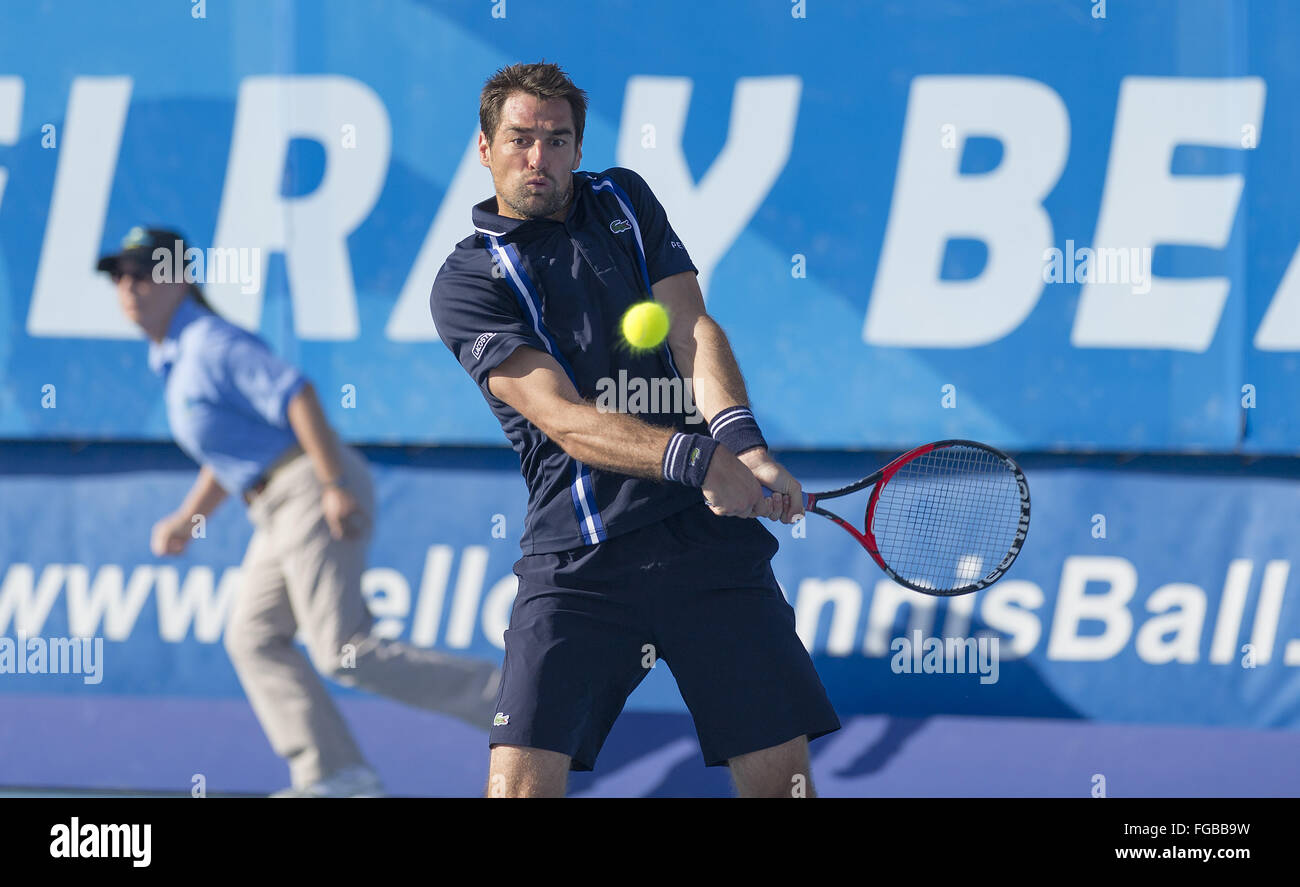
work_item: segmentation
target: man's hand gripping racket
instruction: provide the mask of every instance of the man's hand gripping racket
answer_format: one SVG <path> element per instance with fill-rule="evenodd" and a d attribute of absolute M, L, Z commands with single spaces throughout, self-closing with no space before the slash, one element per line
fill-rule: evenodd
<path fill-rule="evenodd" d="M 903 586 L 931 595 L 948 596 L 964 594 L 984 588 L 1003 576 L 1021 551 L 1029 527 L 1030 501 L 1028 486 L 1022 470 L 1011 457 L 985 444 L 964 440 L 946 440 L 921 446 L 903 454 L 870 476 L 837 490 L 804 494 L 804 509 L 831 519 L 858 540 L 884 572 Z M 862 531 L 818 503 L 851 494 L 873 485 Z"/>

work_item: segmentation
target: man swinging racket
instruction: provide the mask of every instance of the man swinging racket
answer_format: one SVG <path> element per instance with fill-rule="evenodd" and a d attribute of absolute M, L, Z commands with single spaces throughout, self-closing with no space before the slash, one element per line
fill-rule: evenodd
<path fill-rule="evenodd" d="M 694 719 L 706 766 L 728 765 L 740 796 L 812 796 L 808 741 L 840 728 L 838 720 L 794 626 L 794 616 L 770 569 L 778 541 L 752 517 L 792 522 L 803 514 L 801 486 L 768 452 L 725 335 L 705 311 L 695 268 L 647 183 L 629 169 L 578 173 L 587 98 L 557 66 L 543 63 L 507 66 L 489 78 L 481 94 L 479 161 L 491 170 L 496 194 L 472 208 L 475 233 L 459 243 L 439 272 L 431 292 L 431 309 L 441 337 L 477 384 L 519 456 L 530 494 L 516 600 L 505 640 L 505 668 L 491 730 L 490 796 L 563 796 L 569 769 L 590 770 L 613 723 L 655 658 L 668 663 Z M 685 399 L 651 399 L 651 409 L 613 412 L 594 403 L 597 392 L 623 372 L 628 379 L 690 388 L 708 427 L 689 423 Z M 622 339 L 619 323 L 628 308 L 652 298 L 667 309 L 672 325 L 659 347 L 637 350 Z"/>

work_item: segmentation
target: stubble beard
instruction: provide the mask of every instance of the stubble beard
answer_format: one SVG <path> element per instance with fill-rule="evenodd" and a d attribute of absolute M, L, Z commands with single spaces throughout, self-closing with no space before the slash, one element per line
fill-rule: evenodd
<path fill-rule="evenodd" d="M 504 197 L 505 201 L 512 211 L 525 219 L 545 218 L 557 214 L 568 205 L 572 192 L 572 173 L 565 175 L 549 195 L 538 198 L 525 182 Z"/>

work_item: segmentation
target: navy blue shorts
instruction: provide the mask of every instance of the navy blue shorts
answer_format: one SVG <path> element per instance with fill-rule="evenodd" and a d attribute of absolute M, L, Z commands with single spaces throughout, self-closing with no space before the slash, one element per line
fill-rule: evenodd
<path fill-rule="evenodd" d="M 590 770 L 625 701 L 658 659 L 667 664 L 693 717 L 706 766 L 718 766 L 739 755 L 774 746 L 805 734 L 814 739 L 841 726 L 808 654 L 795 631 L 794 611 L 781 593 L 769 564 L 778 542 L 758 521 L 716 516 L 702 503 L 654 524 L 584 548 L 523 557 L 514 565 L 520 584 L 505 639 L 503 677 L 488 743 L 546 749 L 571 756 L 573 770 Z"/>

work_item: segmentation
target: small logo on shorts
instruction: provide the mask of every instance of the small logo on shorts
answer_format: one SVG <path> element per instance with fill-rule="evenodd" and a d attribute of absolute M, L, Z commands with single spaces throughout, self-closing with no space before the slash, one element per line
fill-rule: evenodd
<path fill-rule="evenodd" d="M 616 234 L 620 234 L 631 229 L 631 224 L 625 219 L 618 219 L 611 222 L 609 227 L 612 233 Z"/>
<path fill-rule="evenodd" d="M 493 332 L 488 332 L 480 335 L 475 342 L 472 351 L 475 360 L 480 358 L 487 343 L 497 333 Z"/>
<path fill-rule="evenodd" d="M 506 726 L 509 722 L 509 716 L 501 712 L 497 712 L 494 718 L 493 726 Z"/>

